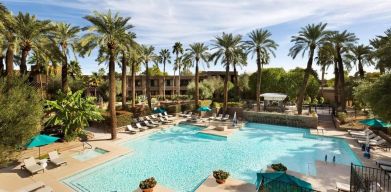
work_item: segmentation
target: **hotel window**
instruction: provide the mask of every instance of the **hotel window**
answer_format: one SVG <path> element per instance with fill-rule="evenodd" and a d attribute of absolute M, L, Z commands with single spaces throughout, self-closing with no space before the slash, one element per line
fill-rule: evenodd
<path fill-rule="evenodd" d="M 168 86 L 172 86 L 171 81 L 172 80 L 166 80 L 165 85 Z"/>
<path fill-rule="evenodd" d="M 187 86 L 189 84 L 189 80 L 181 80 L 181 86 Z"/>
<path fill-rule="evenodd" d="M 150 86 L 153 87 L 155 86 L 155 80 L 150 80 Z"/>
<path fill-rule="evenodd" d="M 136 86 L 141 86 L 141 81 L 140 80 L 136 80 L 135 83 Z"/>

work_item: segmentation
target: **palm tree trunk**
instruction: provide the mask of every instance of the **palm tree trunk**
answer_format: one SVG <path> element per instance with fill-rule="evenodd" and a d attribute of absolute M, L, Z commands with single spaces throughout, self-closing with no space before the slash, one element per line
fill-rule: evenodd
<path fill-rule="evenodd" d="M 132 62 L 132 83 L 131 81 L 132 85 L 132 108 L 134 111 L 135 106 L 136 96 L 135 92 L 136 94 L 135 87 L 136 89 L 135 82 L 135 64 L 136 63 Z"/>
<path fill-rule="evenodd" d="M 4 57 L 2 56 L 0 56 L 0 77 L 3 75 L 4 71 L 4 65 L 3 61 Z M 0 54 L 2 54 L 1 52 Z"/>
<path fill-rule="evenodd" d="M 21 75 L 25 75 L 27 72 L 27 57 L 29 50 L 25 48 L 26 49 L 22 49 L 21 57 L 20 70 Z"/>
<path fill-rule="evenodd" d="M 68 68 L 67 57 L 64 46 L 62 49 L 62 52 L 63 60 L 61 73 L 62 83 L 62 90 L 64 93 L 69 91 L 68 78 Z"/>
<path fill-rule="evenodd" d="M 227 62 L 226 65 L 226 72 L 224 82 L 224 99 L 223 108 L 224 114 L 227 113 L 227 109 L 228 95 L 228 84 L 229 68 L 229 62 Z"/>
<path fill-rule="evenodd" d="M 163 98 L 164 102 L 166 98 L 165 99 L 166 85 L 165 78 L 166 76 L 165 71 L 166 61 L 163 61 Z"/>
<path fill-rule="evenodd" d="M 309 59 L 307 63 L 307 67 L 305 71 L 303 82 L 302 87 L 301 85 L 300 91 L 298 96 L 297 105 L 298 114 L 302 114 L 302 106 L 308 83 L 308 81 L 311 69 L 312 69 L 313 58 L 315 47 L 311 47 L 310 50 L 310 54 Z"/>
<path fill-rule="evenodd" d="M 173 100 L 175 92 L 175 79 L 176 75 L 175 77 L 176 70 L 174 70 L 173 78 L 172 91 L 171 100 Z"/>
<path fill-rule="evenodd" d="M 358 64 L 359 74 L 361 79 L 364 79 L 364 72 L 365 74 L 363 67 L 361 60 L 361 59 L 358 60 Z"/>
<path fill-rule="evenodd" d="M 341 49 L 337 48 L 338 59 L 339 81 L 339 88 L 340 100 L 341 110 L 344 111 L 345 111 L 346 107 L 346 100 L 344 90 L 345 86 L 344 73 L 344 68 L 342 59 L 341 55 L 340 50 Z"/>
<path fill-rule="evenodd" d="M 236 64 L 233 65 L 234 71 L 234 81 L 236 92 L 236 98 L 239 102 L 240 98 L 240 91 L 238 83 L 238 77 L 236 68 Z"/>
<path fill-rule="evenodd" d="M 339 81 L 339 76 L 338 65 L 337 61 L 334 61 L 334 76 L 335 74 L 334 83 L 334 98 L 337 109 L 338 108 L 340 104 L 339 101 L 339 93 L 338 89 Z"/>
<path fill-rule="evenodd" d="M 199 68 L 198 64 L 199 60 L 197 58 L 195 65 L 195 105 L 198 110 L 199 104 Z"/>
<path fill-rule="evenodd" d="M 262 71 L 261 67 L 260 56 L 260 51 L 258 47 L 256 52 L 257 54 L 257 58 L 256 63 L 257 61 L 257 66 L 256 83 L 256 102 L 257 110 L 259 113 L 260 109 L 260 94 L 261 78 L 260 80 L 261 76 L 262 75 L 260 75 Z"/>
<path fill-rule="evenodd" d="M 321 92 L 320 92 L 323 98 L 323 93 L 324 83 L 325 69 L 326 66 L 324 65 L 322 65 L 321 72 Z"/>
<path fill-rule="evenodd" d="M 109 63 L 109 104 L 111 120 L 110 122 L 111 128 L 111 139 L 113 140 L 117 138 L 117 133 L 116 129 L 117 125 L 116 110 L 115 101 L 116 103 L 116 92 L 115 73 L 115 58 L 114 49 L 109 47 L 109 52 L 110 56 Z"/>
<path fill-rule="evenodd" d="M 6 72 L 7 76 L 12 76 L 14 71 L 14 60 L 13 62 L 14 56 L 14 42 L 11 42 L 8 46 L 6 54 Z"/>
<path fill-rule="evenodd" d="M 152 111 L 151 98 L 150 86 L 150 82 L 149 71 L 148 62 L 144 63 L 146 64 L 146 91 L 148 106 L 151 111 Z"/>
<path fill-rule="evenodd" d="M 385 74 L 385 68 L 384 64 L 378 64 L 378 67 L 381 75 Z"/>
<path fill-rule="evenodd" d="M 41 72 L 39 72 L 39 77 L 40 87 L 41 95 L 41 99 L 43 99 L 44 98 L 43 93 L 43 88 L 42 81 Z"/>
<path fill-rule="evenodd" d="M 127 79 L 126 76 L 126 69 L 127 61 L 124 53 L 123 55 L 122 62 L 122 108 L 125 109 L 127 108 L 126 103 L 127 95 L 126 84 L 127 86 L 126 79 Z"/>
<path fill-rule="evenodd" d="M 178 88 L 177 95 L 181 95 L 181 70 L 179 65 L 178 70 Z"/>

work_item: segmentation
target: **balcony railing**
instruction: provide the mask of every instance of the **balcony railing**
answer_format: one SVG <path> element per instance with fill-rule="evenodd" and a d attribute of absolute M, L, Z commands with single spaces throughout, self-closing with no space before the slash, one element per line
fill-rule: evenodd
<path fill-rule="evenodd" d="M 376 168 L 368 167 L 360 165 L 351 164 L 351 172 L 350 187 L 351 187 L 350 191 L 374 192 L 383 191 L 391 191 L 391 182 L 390 177 L 384 170 Z"/>

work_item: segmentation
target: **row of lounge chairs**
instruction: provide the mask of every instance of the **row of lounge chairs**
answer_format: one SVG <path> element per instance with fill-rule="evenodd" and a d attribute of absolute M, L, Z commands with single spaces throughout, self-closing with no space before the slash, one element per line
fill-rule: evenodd
<path fill-rule="evenodd" d="M 230 118 L 229 114 L 226 114 L 224 117 L 223 114 L 219 114 L 217 117 L 215 113 L 210 117 L 209 116 L 209 120 L 224 121 L 225 121 L 229 120 L 229 116 Z"/>
<path fill-rule="evenodd" d="M 29 157 L 31 158 L 24 159 L 24 165 L 21 166 L 21 169 L 24 169 L 31 173 L 31 175 L 35 174 L 41 171 L 44 172 L 44 168 L 42 165 L 38 164 L 34 157 Z M 51 151 L 53 152 L 49 152 L 49 159 L 48 161 L 56 166 L 60 166 L 63 164 L 67 164 L 67 162 L 59 156 L 58 152 L 56 151 Z"/>
<path fill-rule="evenodd" d="M 366 144 L 367 142 L 367 136 L 369 139 L 369 145 L 372 146 L 381 146 L 387 144 L 387 141 L 381 137 L 375 134 L 372 130 L 368 129 L 367 129 L 363 131 L 348 131 L 351 136 L 356 139 L 359 144 Z"/>
<path fill-rule="evenodd" d="M 173 117 L 172 115 L 168 115 L 165 111 L 164 113 L 160 113 L 142 117 L 137 118 L 133 119 L 134 122 L 134 126 L 131 125 L 127 125 L 125 129 L 127 131 L 132 134 L 136 134 L 135 133 L 144 131 L 149 129 L 158 128 L 160 125 L 165 124 L 172 124 L 173 122 Z"/>

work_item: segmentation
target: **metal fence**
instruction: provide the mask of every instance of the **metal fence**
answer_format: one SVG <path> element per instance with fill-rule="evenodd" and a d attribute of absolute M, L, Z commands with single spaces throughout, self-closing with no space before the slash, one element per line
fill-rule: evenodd
<path fill-rule="evenodd" d="M 390 177 L 387 173 L 387 172 L 381 169 L 377 168 L 368 167 L 359 165 L 351 164 L 350 190 L 356 192 L 356 191 L 361 192 L 380 192 L 391 191 L 391 182 Z"/>

